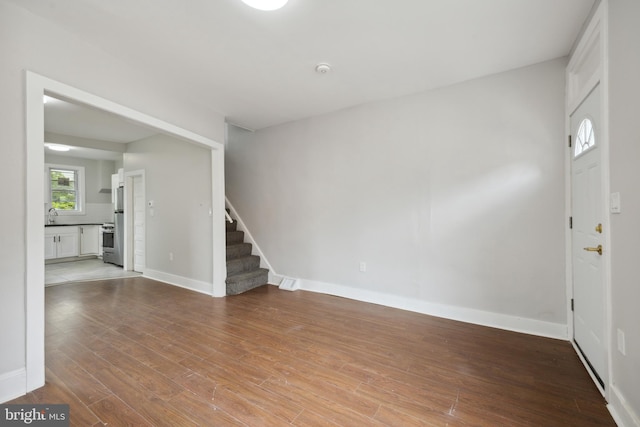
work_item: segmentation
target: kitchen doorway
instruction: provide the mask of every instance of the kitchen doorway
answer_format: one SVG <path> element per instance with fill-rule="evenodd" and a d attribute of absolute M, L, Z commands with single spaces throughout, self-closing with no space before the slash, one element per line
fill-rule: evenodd
<path fill-rule="evenodd" d="M 68 234 L 79 232 L 74 237 L 76 242 L 62 257 L 55 248 L 46 252 L 45 261 L 45 287 L 72 282 L 136 276 L 124 267 L 124 233 L 122 188 L 124 183 L 124 155 L 130 142 L 156 135 L 158 130 L 128 122 L 123 118 L 48 93 L 44 99 L 44 120 L 45 164 L 78 169 L 82 172 L 74 175 L 73 194 L 57 192 L 54 200 L 54 181 L 47 180 L 45 203 L 48 209 L 47 226 L 64 231 Z M 52 243 L 47 238 L 46 245 Z"/>
<path fill-rule="evenodd" d="M 44 328 L 45 323 L 44 302 L 44 229 L 43 225 L 44 175 L 44 118 L 43 95 L 50 94 L 110 113 L 142 125 L 148 126 L 200 146 L 210 148 L 211 154 L 212 210 L 211 209 L 212 232 L 212 254 L 213 278 L 210 291 L 211 296 L 222 297 L 226 295 L 225 237 L 224 212 L 225 205 L 224 188 L 224 148 L 222 144 L 124 106 L 26 70 L 25 102 L 26 106 L 26 215 L 25 219 L 26 227 L 25 304 L 26 308 L 25 335 L 26 344 L 25 349 L 26 365 L 24 375 L 25 385 L 24 389 L 27 393 L 45 384 L 45 351 Z"/>

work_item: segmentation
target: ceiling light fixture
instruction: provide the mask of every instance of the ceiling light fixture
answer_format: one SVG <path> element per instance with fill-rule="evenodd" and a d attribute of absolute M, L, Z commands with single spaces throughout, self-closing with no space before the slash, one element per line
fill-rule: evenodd
<path fill-rule="evenodd" d="M 47 147 L 52 150 L 55 151 L 65 152 L 70 150 L 70 147 L 65 145 L 59 144 L 46 144 Z"/>
<path fill-rule="evenodd" d="M 289 0 L 242 0 L 242 2 L 253 8 L 266 11 L 270 11 L 279 9 L 283 7 Z"/>

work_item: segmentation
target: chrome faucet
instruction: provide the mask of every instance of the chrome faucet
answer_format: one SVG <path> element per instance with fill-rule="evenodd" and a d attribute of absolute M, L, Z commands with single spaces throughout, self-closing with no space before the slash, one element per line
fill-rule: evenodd
<path fill-rule="evenodd" d="M 53 217 L 56 216 L 58 216 L 58 213 L 55 208 L 51 207 L 48 212 L 47 224 L 52 224 L 55 222 Z"/>

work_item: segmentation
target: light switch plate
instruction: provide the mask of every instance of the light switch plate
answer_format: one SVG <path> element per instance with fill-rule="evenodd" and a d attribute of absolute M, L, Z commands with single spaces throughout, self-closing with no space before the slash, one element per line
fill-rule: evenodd
<path fill-rule="evenodd" d="M 610 212 L 613 213 L 621 213 L 621 206 L 620 193 L 618 192 L 614 192 L 616 193 L 611 193 L 610 198 Z"/>

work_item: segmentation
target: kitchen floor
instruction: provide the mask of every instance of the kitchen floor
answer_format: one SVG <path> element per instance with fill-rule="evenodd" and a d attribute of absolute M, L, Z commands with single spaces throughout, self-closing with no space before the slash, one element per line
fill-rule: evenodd
<path fill-rule="evenodd" d="M 49 264 L 45 264 L 45 286 L 51 286 L 69 282 L 86 281 L 111 278 L 132 277 L 140 276 L 141 273 L 130 271 L 126 271 L 122 268 L 111 264 L 105 263 L 99 258 L 84 260 Z"/>

